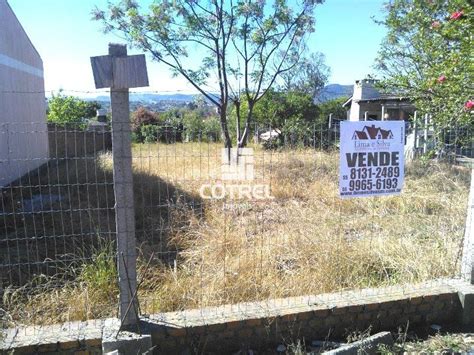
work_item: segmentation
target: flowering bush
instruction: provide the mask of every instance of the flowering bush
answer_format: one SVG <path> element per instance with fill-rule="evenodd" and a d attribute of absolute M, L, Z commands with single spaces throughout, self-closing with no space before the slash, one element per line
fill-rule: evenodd
<path fill-rule="evenodd" d="M 463 16 L 464 12 L 462 11 L 456 11 L 452 13 L 450 17 L 451 20 L 457 20 L 461 18 Z"/>
<path fill-rule="evenodd" d="M 438 82 L 441 83 L 442 83 L 447 79 L 445 75 L 441 75 L 438 79 Z"/>
<path fill-rule="evenodd" d="M 384 80 L 383 83 L 388 90 L 398 89 L 413 100 L 419 112 L 431 114 L 439 130 L 459 125 L 474 127 L 474 117 L 471 112 L 472 106 L 472 84 L 474 80 L 474 71 L 472 67 L 472 45 L 474 38 L 473 4 L 470 0 L 435 1 L 429 0 L 393 0 L 387 9 L 387 18 L 381 22 L 388 30 L 377 59 L 377 66 Z"/>

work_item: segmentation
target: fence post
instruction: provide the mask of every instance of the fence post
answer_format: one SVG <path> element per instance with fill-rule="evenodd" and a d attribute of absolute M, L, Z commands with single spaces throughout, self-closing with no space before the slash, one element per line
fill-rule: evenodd
<path fill-rule="evenodd" d="M 92 57 L 91 61 L 96 89 L 111 87 L 112 129 L 113 171 L 115 203 L 115 212 L 117 247 L 117 261 L 120 297 L 119 306 L 121 325 L 128 326 L 138 324 L 138 312 L 136 262 L 135 214 L 134 207 L 132 163 L 131 140 L 131 131 L 129 103 L 129 88 L 148 86 L 148 80 L 145 56 L 141 55 L 127 56 L 127 49 L 125 45 L 109 44 L 109 53 L 105 56 Z"/>
<path fill-rule="evenodd" d="M 415 111 L 414 113 L 414 117 L 413 121 L 414 123 L 413 129 L 414 139 L 414 156 L 416 156 L 419 145 L 418 128 L 418 122 L 417 111 Z"/>
<path fill-rule="evenodd" d="M 121 325 L 128 326 L 138 323 L 137 276 L 137 257 L 135 237 L 135 214 L 133 198 L 132 149 L 130 117 L 129 88 L 148 86 L 148 77 L 145 56 L 141 55 L 127 56 L 127 46 L 118 44 L 109 44 L 109 55 L 90 58 L 96 89 L 110 87 L 110 98 L 112 109 L 112 152 L 114 167 L 115 218 L 117 239 L 117 264 L 119 280 L 120 301 L 119 305 Z"/>
<path fill-rule="evenodd" d="M 138 321 L 138 305 L 136 299 L 131 300 L 135 296 L 137 283 L 136 266 L 135 214 L 134 207 L 132 163 L 130 115 L 129 104 L 129 89 L 117 89 L 111 86 L 112 128 L 113 166 L 115 205 L 115 212 L 118 258 L 117 263 L 118 267 L 120 298 L 120 317 L 124 325 L 132 325 Z M 123 57 L 127 56 L 126 46 L 110 44 L 109 49 L 109 57 Z"/>
<path fill-rule="evenodd" d="M 473 222 L 474 214 L 474 168 L 472 168 L 471 173 L 471 180 L 469 197 L 467 210 L 467 214 L 465 228 L 463 248 L 462 262 L 461 267 L 461 274 L 463 279 L 470 283 L 474 285 L 474 220 Z"/>
<path fill-rule="evenodd" d="M 423 142 L 423 154 L 425 154 L 427 153 L 428 135 L 428 125 L 429 123 L 428 118 L 428 114 L 425 114 L 424 119 L 424 125 Z"/>

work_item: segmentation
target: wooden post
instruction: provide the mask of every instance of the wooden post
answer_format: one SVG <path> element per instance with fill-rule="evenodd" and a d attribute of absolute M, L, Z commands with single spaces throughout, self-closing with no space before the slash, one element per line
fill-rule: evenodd
<path fill-rule="evenodd" d="M 115 203 L 115 212 L 117 247 L 117 263 L 119 278 L 119 289 L 120 295 L 119 308 L 120 318 L 123 326 L 130 326 L 138 323 L 137 277 L 136 268 L 136 245 L 132 163 L 130 114 L 129 101 L 129 87 L 149 86 L 144 55 L 134 56 L 127 56 L 127 49 L 125 45 L 109 44 L 109 55 L 91 58 L 96 88 L 111 87 L 112 127 L 113 169 Z"/>
<path fill-rule="evenodd" d="M 365 111 L 364 114 L 364 121 L 367 121 L 368 119 L 368 111 Z"/>
<path fill-rule="evenodd" d="M 381 113 L 381 121 L 384 121 L 385 119 L 385 105 L 382 104 L 381 109 L 382 110 Z"/>

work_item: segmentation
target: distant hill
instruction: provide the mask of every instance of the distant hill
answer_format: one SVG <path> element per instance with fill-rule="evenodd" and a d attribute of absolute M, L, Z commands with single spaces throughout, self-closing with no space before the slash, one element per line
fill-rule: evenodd
<path fill-rule="evenodd" d="M 136 93 L 130 92 L 130 102 L 148 102 L 171 101 L 179 101 L 184 103 L 188 102 L 192 102 L 195 95 L 191 94 L 178 94 L 180 93 L 172 94 L 160 94 L 146 93 L 144 94 L 140 93 Z M 90 97 L 92 96 L 84 97 L 85 100 L 90 101 L 94 101 L 109 102 L 111 97 L 104 95 L 100 95 L 102 96 Z"/>
<path fill-rule="evenodd" d="M 131 92 L 130 95 L 130 102 L 150 102 L 170 101 L 186 103 L 193 101 L 195 94 L 186 94 L 176 93 L 172 94 L 138 93 Z M 323 88 L 321 92 L 315 98 L 315 103 L 321 103 L 342 97 L 349 97 L 352 95 L 353 85 L 329 84 Z M 83 99 L 90 100 L 95 100 L 103 102 L 110 102 L 110 97 L 105 95 L 101 95 L 96 97 L 88 97 Z"/>
<path fill-rule="evenodd" d="M 143 101 L 147 102 L 152 101 L 173 101 L 192 102 L 195 95 L 191 94 L 178 94 L 180 93 L 172 94 L 137 94 L 131 93 L 130 96 L 130 100 L 133 101 Z"/>
<path fill-rule="evenodd" d="M 353 85 L 330 84 L 323 88 L 321 92 L 315 98 L 315 103 L 324 103 L 324 102 L 343 97 L 348 97 L 352 96 L 353 90 Z"/>

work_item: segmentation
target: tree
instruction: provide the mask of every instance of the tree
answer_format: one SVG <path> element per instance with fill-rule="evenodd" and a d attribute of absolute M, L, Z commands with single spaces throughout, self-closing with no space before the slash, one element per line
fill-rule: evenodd
<path fill-rule="evenodd" d="M 160 122 L 158 114 L 150 111 L 143 107 L 138 107 L 136 111 L 133 112 L 131 116 L 132 124 L 132 132 L 138 132 L 141 128 L 142 126 L 147 125 L 158 125 Z"/>
<path fill-rule="evenodd" d="M 343 97 L 331 100 L 318 104 L 319 110 L 320 110 L 319 117 L 320 117 L 319 121 L 327 123 L 329 114 L 333 114 L 333 118 L 338 119 L 345 119 L 347 115 L 346 109 L 342 106 L 348 98 L 346 97 Z"/>
<path fill-rule="evenodd" d="M 143 13 L 135 0 L 123 0 L 109 6 L 108 11 L 96 9 L 94 19 L 103 22 L 105 31 L 118 31 L 134 46 L 151 54 L 153 58 L 169 67 L 175 75 L 181 75 L 210 102 L 218 108 L 221 128 L 225 146 L 232 147 L 227 116 L 228 107 L 231 102 L 236 107 L 236 138 L 238 146 L 245 146 L 253 118 L 253 110 L 256 104 L 275 83 L 281 75 L 295 66 L 305 48 L 306 35 L 314 30 L 313 8 L 323 0 L 298 0 L 289 5 L 287 0 L 275 0 L 271 2 L 244 0 L 227 2 L 215 0 L 204 1 L 184 0 L 154 2 L 149 8 L 149 13 Z M 243 96 L 248 103 L 248 109 L 244 113 L 240 109 Z M 215 82 L 218 86 L 217 90 L 212 86 Z M 189 57 L 192 52 L 192 61 Z"/>
<path fill-rule="evenodd" d="M 100 103 L 96 101 L 85 101 L 85 117 L 89 118 L 96 117 L 97 113 L 97 110 L 101 109 L 101 107 L 102 107 Z"/>
<path fill-rule="evenodd" d="M 474 70 L 472 63 L 472 43 L 474 30 L 472 17 L 473 13 L 472 2 L 468 0 L 437 1 L 433 0 L 394 0 L 387 7 L 387 18 L 380 23 L 387 27 L 388 32 L 380 50 L 376 65 L 383 77 L 383 87 L 390 91 L 396 90 L 412 99 L 420 112 L 431 114 L 439 132 L 441 129 L 458 125 L 473 125 L 472 107 Z"/>
<path fill-rule="evenodd" d="M 281 89 L 287 91 L 298 91 L 309 95 L 314 98 L 324 87 L 328 80 L 330 72 L 329 68 L 325 63 L 325 56 L 321 53 L 312 53 L 308 58 L 302 58 L 297 65 L 290 70 L 282 74 L 283 83 Z"/>
<path fill-rule="evenodd" d="M 156 141 L 158 137 L 159 124 L 161 123 L 158 114 L 150 111 L 143 107 L 138 107 L 131 115 L 131 129 L 132 127 L 133 140 L 140 143 L 146 142 L 149 143 Z"/>
<path fill-rule="evenodd" d="M 280 132 L 279 138 L 283 144 L 284 139 L 291 136 L 300 138 L 308 136 L 312 136 L 316 128 L 319 109 L 313 102 L 313 97 L 305 93 L 299 92 L 277 92 L 272 90 L 267 93 L 267 95 L 259 101 L 255 107 L 255 119 L 258 124 L 266 129 L 272 129 Z"/>
<path fill-rule="evenodd" d="M 72 96 L 63 95 L 61 91 L 56 95 L 53 93 L 51 98 L 48 101 L 48 112 L 47 116 L 48 122 L 59 124 L 73 124 L 84 123 L 84 119 L 95 117 L 96 115 L 96 110 L 101 106 L 96 102 L 88 102 Z"/>

